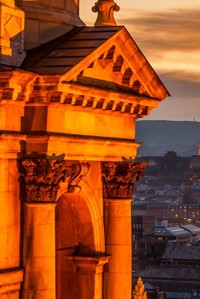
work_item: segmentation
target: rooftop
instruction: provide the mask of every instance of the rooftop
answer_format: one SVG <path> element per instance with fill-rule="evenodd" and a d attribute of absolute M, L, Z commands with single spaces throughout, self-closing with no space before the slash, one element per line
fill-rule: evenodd
<path fill-rule="evenodd" d="M 80 62 L 110 38 L 122 29 L 124 27 L 117 26 L 113 26 L 107 27 L 104 26 L 100 27 L 86 27 L 76 28 L 56 39 L 38 47 L 27 51 L 27 55 L 22 67 L 27 70 L 41 74 L 64 74 Z"/>

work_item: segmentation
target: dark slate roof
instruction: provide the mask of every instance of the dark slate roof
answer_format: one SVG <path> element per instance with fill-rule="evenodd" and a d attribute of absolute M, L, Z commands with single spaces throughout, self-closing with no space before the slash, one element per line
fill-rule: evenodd
<path fill-rule="evenodd" d="M 198 261 L 196 260 L 200 261 L 200 244 L 196 243 L 195 245 L 190 244 L 184 245 L 186 244 L 173 243 L 166 245 L 165 251 L 162 256 L 162 259 L 173 260 L 179 260 Z"/>
<path fill-rule="evenodd" d="M 191 224 L 184 224 L 186 225 L 181 225 L 181 227 L 185 229 L 186 230 L 187 230 L 193 234 L 197 234 L 198 233 L 199 235 L 200 231 L 200 228 Z"/>
<path fill-rule="evenodd" d="M 193 280 L 200 282 L 200 273 L 199 268 L 180 267 L 180 268 L 175 267 L 159 266 L 151 266 L 143 270 L 138 271 L 138 272 L 133 274 L 133 276 L 142 277 L 143 281 L 147 282 L 145 281 L 151 282 L 149 281 L 151 280 L 146 278 L 151 278 L 156 284 L 156 282 L 155 278 L 160 279 L 158 280 L 169 278 L 167 279 L 175 280 L 179 279 L 192 281 Z"/>
<path fill-rule="evenodd" d="M 39 74 L 58 75 L 63 74 L 67 72 L 78 63 L 90 54 L 101 45 L 110 38 L 120 31 L 124 27 L 118 26 L 111 26 L 107 27 L 82 27 L 76 28 L 72 30 L 64 35 L 56 39 L 38 47 L 27 51 L 27 55 L 23 63 L 22 68 L 29 71 L 35 72 Z"/>
<path fill-rule="evenodd" d="M 157 236 L 167 236 L 165 237 L 174 236 L 178 237 L 181 236 L 190 236 L 191 234 L 190 232 L 186 230 L 179 226 L 174 226 L 172 227 L 168 226 L 170 227 L 166 227 L 156 228 L 154 230 L 154 234 Z"/>
<path fill-rule="evenodd" d="M 168 299 L 174 298 L 172 299 L 191 299 L 193 298 L 192 293 L 193 292 L 185 292 L 168 291 L 167 290 L 166 295 Z"/>

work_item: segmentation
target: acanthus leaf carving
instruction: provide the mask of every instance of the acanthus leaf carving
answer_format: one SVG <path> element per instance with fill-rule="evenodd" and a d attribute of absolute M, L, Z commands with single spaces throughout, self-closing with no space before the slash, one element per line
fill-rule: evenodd
<path fill-rule="evenodd" d="M 144 169 L 146 165 L 146 163 L 128 162 L 103 162 L 101 163 L 102 169 L 102 175 L 103 193 L 103 197 L 106 199 L 118 198 L 125 199 L 132 198 L 134 187 L 134 181 L 138 181 L 144 174 Z"/>
<path fill-rule="evenodd" d="M 82 189 L 78 184 L 83 177 L 87 175 L 90 169 L 90 165 L 86 162 L 82 163 L 78 161 L 69 161 L 57 159 L 50 159 L 46 158 L 34 159 L 29 158 L 27 159 L 22 159 L 18 160 L 18 166 L 20 174 L 21 192 L 21 196 L 23 201 L 32 202 L 56 202 L 57 200 L 58 190 L 60 189 L 60 185 L 63 183 L 67 184 L 67 188 L 65 188 L 65 192 L 75 193 L 80 191 Z"/>

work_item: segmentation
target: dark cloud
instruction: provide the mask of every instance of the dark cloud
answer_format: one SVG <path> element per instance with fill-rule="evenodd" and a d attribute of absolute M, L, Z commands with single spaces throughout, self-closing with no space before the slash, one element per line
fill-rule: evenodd
<path fill-rule="evenodd" d="M 188 86 L 190 83 L 197 87 L 200 93 L 200 68 L 199 66 L 199 71 L 194 72 L 190 69 L 187 69 L 187 67 L 185 64 L 185 70 L 181 69 L 177 70 L 173 70 L 173 63 L 171 62 L 165 61 L 165 65 L 170 64 L 171 70 L 172 71 L 164 71 L 163 68 L 164 68 L 163 66 L 161 70 L 157 64 L 157 67 L 154 67 L 152 63 L 152 65 L 158 75 L 166 80 L 170 81 L 171 82 L 173 81 L 177 83 L 178 82 L 185 85 L 187 82 Z M 199 57 L 197 57 L 198 59 L 200 58 L 200 54 L 199 52 Z M 187 60 L 187 56 L 186 54 L 186 58 Z M 151 58 L 150 61 L 151 63 Z"/>
<path fill-rule="evenodd" d="M 144 49 L 149 50 L 153 47 L 154 49 L 173 50 L 189 51 L 200 50 L 200 7 L 196 9 L 185 10 L 185 9 L 168 10 L 165 12 L 154 12 L 134 11 L 134 17 L 121 20 L 119 21 L 130 29 L 129 30 L 133 37 Z"/>

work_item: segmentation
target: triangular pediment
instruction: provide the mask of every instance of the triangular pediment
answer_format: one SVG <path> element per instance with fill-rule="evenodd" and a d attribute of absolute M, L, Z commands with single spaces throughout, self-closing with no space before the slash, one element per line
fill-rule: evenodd
<path fill-rule="evenodd" d="M 37 72 L 42 75 L 61 75 L 61 81 L 70 82 L 89 82 L 89 78 L 93 82 L 100 82 L 104 81 L 104 86 L 108 88 L 110 83 L 114 83 L 119 86 L 123 86 L 129 89 L 135 93 L 143 95 L 161 100 L 168 96 L 168 92 L 147 60 L 142 53 L 137 45 L 124 27 L 84 27 L 75 30 L 59 39 L 35 51 L 36 54 L 30 53 L 28 63 L 24 64 L 25 68 L 31 71 Z M 38 58 L 38 53 L 41 53 Z"/>
<path fill-rule="evenodd" d="M 95 50 L 82 61 L 71 69 L 63 76 L 63 80 L 67 81 L 82 82 L 91 82 L 95 86 L 95 81 L 104 82 L 105 88 L 109 88 L 111 82 L 124 87 L 136 93 L 161 100 L 170 95 L 149 63 L 125 28 L 123 28 L 102 45 Z"/>

